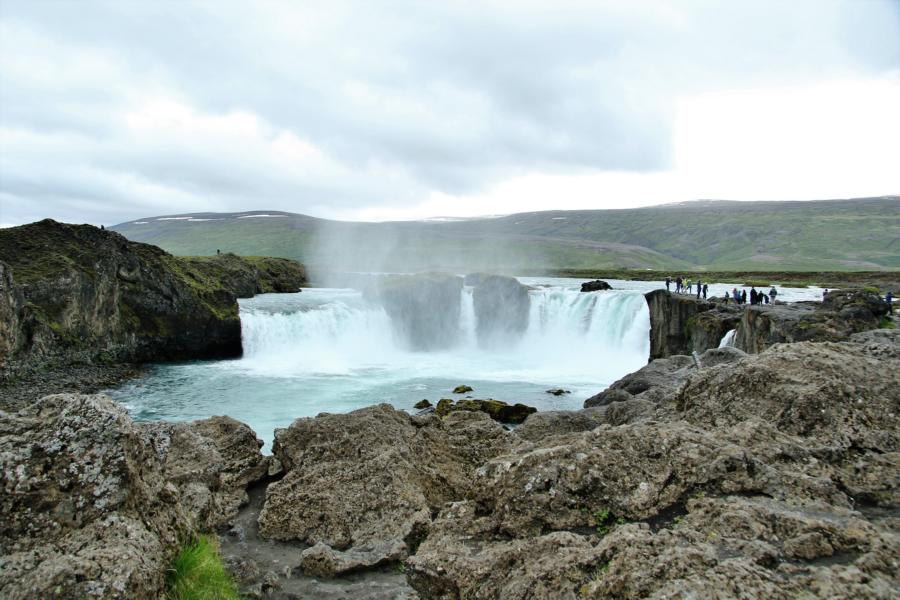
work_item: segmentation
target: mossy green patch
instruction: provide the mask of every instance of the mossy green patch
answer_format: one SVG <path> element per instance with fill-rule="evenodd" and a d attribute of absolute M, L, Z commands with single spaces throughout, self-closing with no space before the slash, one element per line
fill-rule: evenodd
<path fill-rule="evenodd" d="M 173 562 L 169 575 L 167 599 L 172 600 L 240 600 L 237 587 L 223 565 L 216 541 L 212 536 L 202 536 L 182 549 Z"/>

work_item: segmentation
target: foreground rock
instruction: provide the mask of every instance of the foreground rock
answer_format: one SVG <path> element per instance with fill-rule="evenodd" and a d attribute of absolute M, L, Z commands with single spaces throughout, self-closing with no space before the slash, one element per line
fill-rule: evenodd
<path fill-rule="evenodd" d="M 900 557 L 897 516 L 900 505 L 896 475 L 900 470 L 898 431 L 900 408 L 900 336 L 893 332 L 868 332 L 843 343 L 806 343 L 777 346 L 760 354 L 688 371 L 680 386 L 655 385 L 655 396 L 633 399 L 563 417 L 537 418 L 543 427 L 522 426 L 515 434 L 523 441 L 478 468 L 470 494 L 444 507 L 415 556 L 407 560 L 407 579 L 424 598 L 528 598 L 849 597 L 890 598 L 897 592 Z M 618 427 L 602 423 L 606 410 L 639 402 L 649 406 L 650 416 Z"/>
<path fill-rule="evenodd" d="M 428 530 L 433 515 L 444 503 L 462 496 L 469 487 L 472 473 L 477 466 L 506 448 L 507 433 L 483 412 L 455 412 L 443 420 L 434 416 L 416 419 L 383 404 L 342 415 L 323 414 L 316 418 L 297 419 L 289 428 L 276 430 L 273 452 L 287 472 L 283 479 L 270 485 L 258 523 L 263 536 L 281 540 L 296 540 L 311 544 L 323 543 L 307 560 L 317 572 L 340 571 L 345 563 L 362 555 L 371 564 L 402 558 L 413 552 Z"/>
<path fill-rule="evenodd" d="M 0 422 L 0 469 L 3 473 L 0 530 L 0 595 L 4 598 L 158 598 L 164 594 L 167 568 L 183 542 L 207 525 L 220 522 L 219 510 L 233 510 L 235 498 L 261 458 L 252 431 L 253 447 L 233 443 L 247 436 L 243 425 L 217 419 L 175 426 L 164 436 L 161 427 L 149 434 L 144 427 L 133 423 L 123 408 L 107 397 L 63 394 L 48 397 L 15 414 L 3 413 Z"/>

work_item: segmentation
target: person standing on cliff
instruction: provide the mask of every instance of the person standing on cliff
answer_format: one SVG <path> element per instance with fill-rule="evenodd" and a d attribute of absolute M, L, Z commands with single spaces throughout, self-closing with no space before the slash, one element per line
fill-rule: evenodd
<path fill-rule="evenodd" d="M 893 296 L 892 291 L 888 291 L 885 297 L 885 301 L 887 304 L 888 310 L 888 314 L 893 315 L 893 304 L 892 306 Z"/>
<path fill-rule="evenodd" d="M 668 275 L 665 279 L 665 283 L 667 292 L 670 291 L 671 277 L 669 276 Z"/>
<path fill-rule="evenodd" d="M 750 302 L 751 306 L 756 305 L 758 300 L 757 293 L 755 289 L 755 287 L 751 287 L 750 296 Z"/>
<path fill-rule="evenodd" d="M 708 288 L 708 284 L 704 283 L 703 286 L 702 295 L 704 300 L 707 299 Z"/>
<path fill-rule="evenodd" d="M 770 299 L 772 304 L 774 304 L 776 299 L 777 293 L 777 289 L 773 286 L 772 286 L 769 293 L 769 297 Z"/>
<path fill-rule="evenodd" d="M 683 281 L 681 276 L 680 276 L 675 279 L 676 284 L 676 293 L 680 293 L 681 292 L 682 284 Z"/>
<path fill-rule="evenodd" d="M 747 300 L 747 292 L 746 290 L 742 290 L 741 293 L 741 304 L 746 304 Z"/>
<path fill-rule="evenodd" d="M 724 302 L 727 306 L 729 299 L 729 292 L 726 290 L 724 293 Z"/>
<path fill-rule="evenodd" d="M 697 289 L 696 294 L 697 299 L 701 299 L 700 298 L 702 291 L 702 281 L 698 280 L 696 285 Z"/>

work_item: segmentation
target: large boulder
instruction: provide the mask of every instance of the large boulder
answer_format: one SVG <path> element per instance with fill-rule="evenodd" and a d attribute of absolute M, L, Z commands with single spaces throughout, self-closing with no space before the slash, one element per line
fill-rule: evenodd
<path fill-rule="evenodd" d="M 404 558 L 425 535 L 433 514 L 446 502 L 463 497 L 470 487 L 473 469 L 508 446 L 507 436 L 503 428 L 482 412 L 457 412 L 442 420 L 436 416 L 415 418 L 384 404 L 344 414 L 327 414 L 296 420 L 289 428 L 276 430 L 273 452 L 285 468 L 285 478 L 270 484 L 259 520 L 261 534 L 270 538 L 326 545 L 345 554 L 337 557 L 321 548 L 316 551 L 317 564 L 342 563 L 351 549 L 354 556 L 364 555 L 371 565 L 380 563 L 379 551 Z"/>
<path fill-rule="evenodd" d="M 435 411 L 438 416 L 443 417 L 457 411 L 484 412 L 497 422 L 511 424 L 521 424 L 531 415 L 537 412 L 536 408 L 519 403 L 511 405 L 505 402 L 492 399 L 484 400 L 467 398 L 456 401 L 449 399 L 440 399 L 437 405 Z"/>
<path fill-rule="evenodd" d="M 531 303 L 528 288 L 513 277 L 494 275 L 488 275 L 479 278 L 473 288 L 473 301 L 476 324 L 476 336 L 480 345 L 486 347 L 502 347 L 517 342 L 528 328 Z"/>
<path fill-rule="evenodd" d="M 612 286 L 607 282 L 602 280 L 595 280 L 587 282 L 581 284 L 581 292 L 587 292 L 602 291 L 613 290 Z"/>
<path fill-rule="evenodd" d="M 460 335 L 461 292 L 463 284 L 462 277 L 437 273 L 425 273 L 414 275 L 395 275 L 380 278 L 366 289 L 367 297 L 381 304 L 391 319 L 394 334 L 399 341 L 412 350 L 425 351 L 449 348 L 456 344 Z"/>
<path fill-rule="evenodd" d="M 264 475 L 268 462 L 261 455 L 255 434 L 245 425 L 223 416 L 184 424 L 135 424 L 120 405 L 103 395 L 62 394 L 47 396 L 16 413 L 0 413 L 0 470 L 3 474 L 0 501 L 0 595 L 4 598 L 162 598 L 170 563 L 184 542 L 196 534 L 223 525 L 246 499 L 246 485 Z"/>
<path fill-rule="evenodd" d="M 161 422 L 143 423 L 139 426 L 161 464 L 166 479 L 176 485 L 181 493 L 182 503 L 198 528 L 204 530 L 215 530 L 229 522 L 238 513 L 238 508 L 248 501 L 247 487 L 267 476 L 270 460 L 261 454 L 260 449 L 263 444 L 249 426 L 229 417 L 220 416 L 192 422 L 180 423 Z"/>
<path fill-rule="evenodd" d="M 11 599 L 53 598 L 157 598 L 163 594 L 167 567 L 182 540 L 192 535 L 191 521 L 180 505 L 178 490 L 166 480 L 159 461 L 123 408 L 105 396 L 56 395 L 47 397 L 18 414 L 4 414 L 0 422 L 0 469 L 3 473 L 0 528 L 0 596 Z"/>

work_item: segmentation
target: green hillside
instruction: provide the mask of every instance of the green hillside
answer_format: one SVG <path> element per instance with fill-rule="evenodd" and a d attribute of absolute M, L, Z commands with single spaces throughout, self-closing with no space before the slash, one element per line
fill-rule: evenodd
<path fill-rule="evenodd" d="M 314 266 L 342 270 L 406 270 L 435 268 L 456 269 L 490 268 L 499 269 L 679 269 L 763 271 L 900 270 L 900 196 L 878 198 L 803 202 L 753 202 L 701 201 L 628 210 L 547 211 L 471 220 L 370 223 L 339 222 L 274 211 L 200 214 L 145 218 L 113 227 L 130 239 L 158 245 L 175 254 L 192 255 L 214 254 L 219 249 L 239 254 L 277 256 L 298 259 Z"/>

